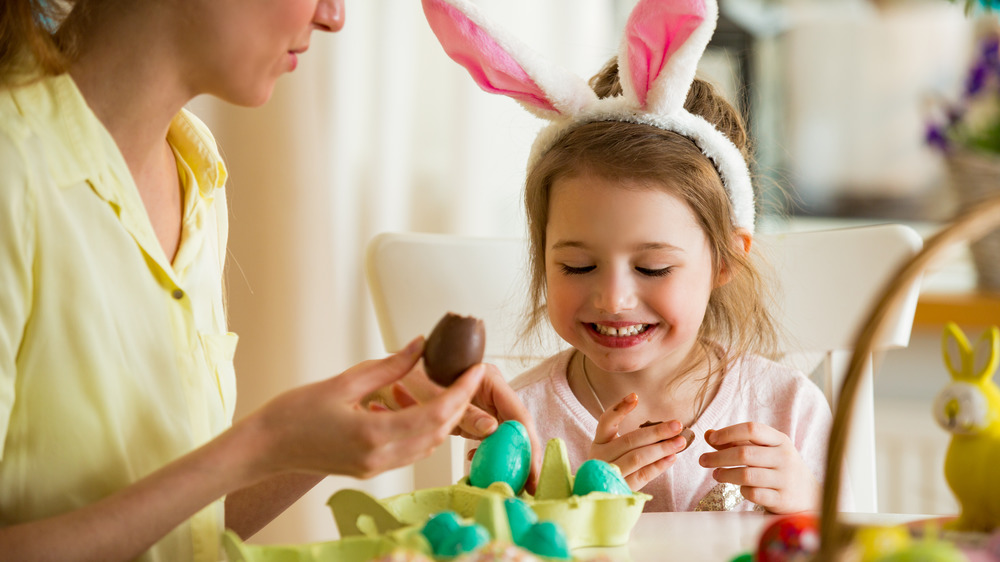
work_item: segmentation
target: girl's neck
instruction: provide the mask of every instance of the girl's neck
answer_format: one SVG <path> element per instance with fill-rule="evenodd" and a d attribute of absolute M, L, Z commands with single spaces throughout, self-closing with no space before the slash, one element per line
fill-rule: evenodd
<path fill-rule="evenodd" d="M 570 359 L 567 376 L 571 389 L 580 402 L 598 419 L 604 409 L 609 409 L 633 391 L 639 398 L 639 404 L 623 425 L 621 434 L 646 421 L 665 421 L 676 418 L 686 426 L 693 424 L 714 396 L 721 381 L 716 354 L 707 345 L 696 343 L 682 360 L 672 365 L 653 365 L 644 370 L 630 373 L 609 373 L 602 370 L 592 361 L 576 351 Z"/>

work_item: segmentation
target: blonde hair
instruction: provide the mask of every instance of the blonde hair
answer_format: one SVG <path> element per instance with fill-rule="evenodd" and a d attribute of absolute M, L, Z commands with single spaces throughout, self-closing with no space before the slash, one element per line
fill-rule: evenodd
<path fill-rule="evenodd" d="M 642 124 L 612 121 L 597 121 L 575 127 L 554 144 L 528 173 L 524 190 L 530 246 L 530 306 L 525 334 L 535 334 L 546 319 L 545 249 L 551 187 L 557 179 L 589 174 L 605 178 L 632 180 L 670 193 L 686 203 L 703 229 L 713 254 L 713 271 L 717 274 L 725 268 L 730 274 L 729 282 L 713 290 L 699 334 L 699 340 L 705 344 L 716 343 L 722 347 L 722 361 L 711 369 L 714 373 L 724 371 L 740 356 L 750 353 L 773 357 L 778 347 L 777 325 L 768 307 L 771 295 L 761 261 L 753 248 L 749 254 L 738 242 L 737 230 L 732 221 L 732 206 L 719 174 L 712 163 L 691 140 L 677 133 Z M 708 83 L 696 78 L 685 102 L 686 109 L 712 123 L 734 143 L 748 160 L 748 136 L 739 113 Z M 617 62 L 613 59 L 589 84 L 601 98 L 621 94 L 617 76 Z"/>
<path fill-rule="evenodd" d="M 75 46 L 73 38 L 57 31 L 68 15 L 79 4 L 83 4 L 85 0 L 1 0 L 0 5 L 0 88 L 11 87 L 46 76 L 60 74 L 67 71 Z"/>

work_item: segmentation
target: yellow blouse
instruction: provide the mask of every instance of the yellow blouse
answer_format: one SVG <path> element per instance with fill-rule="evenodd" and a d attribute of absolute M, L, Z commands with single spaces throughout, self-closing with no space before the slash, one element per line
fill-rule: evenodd
<path fill-rule="evenodd" d="M 93 114 L 70 77 L 64 75 L 0 93 L 0 525 L 12 525 L 73 510 L 113 493 L 211 439 L 230 425 L 235 401 L 235 379 L 232 360 L 238 338 L 226 329 L 222 279 L 228 228 L 224 167 L 211 134 L 196 117 L 183 110 L 172 122 L 167 139 L 174 151 L 185 192 L 181 243 L 172 265 L 161 248 L 125 162 L 112 137 Z M 149 561 L 218 560 L 223 517 L 222 501 L 217 501 L 169 534 L 140 559 Z"/>

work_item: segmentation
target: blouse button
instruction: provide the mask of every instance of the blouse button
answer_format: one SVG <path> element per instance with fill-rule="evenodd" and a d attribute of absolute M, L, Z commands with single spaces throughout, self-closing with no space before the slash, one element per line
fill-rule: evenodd
<path fill-rule="evenodd" d="M 177 289 L 173 290 L 172 295 L 174 299 L 179 300 L 183 298 L 184 294 L 184 292 L 180 289 Z"/>

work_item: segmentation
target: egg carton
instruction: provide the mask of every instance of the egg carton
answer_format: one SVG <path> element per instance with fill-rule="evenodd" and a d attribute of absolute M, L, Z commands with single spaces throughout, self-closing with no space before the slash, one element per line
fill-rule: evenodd
<path fill-rule="evenodd" d="M 431 546 L 421 532 L 423 525 L 435 514 L 451 511 L 486 528 L 496 543 L 511 543 L 510 523 L 503 507 L 504 499 L 517 497 L 531 507 L 541 521 L 552 521 L 564 530 L 569 548 L 610 547 L 626 544 L 645 504 L 652 496 L 637 492 L 623 494 L 595 491 L 582 495 L 573 495 L 575 477 L 571 472 L 564 444 L 561 439 L 553 439 L 547 445 L 535 495 L 524 493 L 516 494 L 508 482 L 497 481 L 484 488 L 470 485 L 468 476 L 451 486 L 423 489 L 378 500 L 361 490 L 345 489 L 332 494 L 328 502 L 341 536 L 341 540 L 297 545 L 252 545 L 244 543 L 231 531 L 223 536 L 223 546 L 231 562 L 316 562 L 334 560 L 346 562 L 367 561 L 391 555 L 402 550 L 420 554 L 433 559 Z M 601 474 L 597 474 L 594 486 L 601 487 Z"/>

